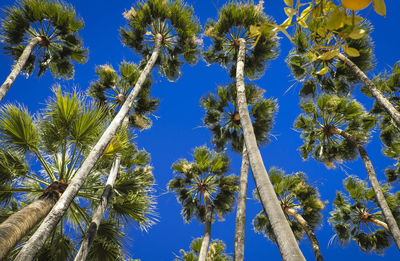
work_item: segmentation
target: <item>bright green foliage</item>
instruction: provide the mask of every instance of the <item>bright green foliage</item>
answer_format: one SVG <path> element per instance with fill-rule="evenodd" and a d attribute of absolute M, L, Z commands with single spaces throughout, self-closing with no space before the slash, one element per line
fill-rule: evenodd
<path fill-rule="evenodd" d="M 216 239 L 211 241 L 207 255 L 206 260 L 211 261 L 231 261 L 232 259 L 230 256 L 225 253 L 224 253 L 226 246 L 223 241 Z M 174 261 L 196 261 L 198 260 L 198 256 L 200 251 L 202 242 L 202 238 L 195 238 L 191 243 L 190 247 L 190 251 L 185 251 L 182 249 L 180 250 L 181 256 L 174 259 Z"/>
<path fill-rule="evenodd" d="M 228 3 L 219 10 L 219 16 L 217 21 L 209 20 L 205 26 L 205 35 L 211 38 L 213 43 L 203 55 L 205 59 L 208 63 L 217 63 L 224 67 L 228 67 L 230 77 L 234 78 L 236 74 L 236 64 L 239 45 L 239 39 L 245 39 L 248 47 L 245 58 L 245 63 L 244 70 L 248 78 L 255 79 L 261 77 L 265 69 L 265 62 L 277 56 L 277 47 L 276 34 L 273 30 L 273 24 L 270 18 L 265 15 L 260 7 L 251 2 L 241 3 L 232 1 Z M 255 28 L 261 24 L 264 25 L 262 30 L 255 34 Z"/>
<path fill-rule="evenodd" d="M 227 155 L 223 153 L 217 153 L 205 147 L 199 147 L 194 150 L 193 161 L 189 162 L 185 159 L 180 160 L 173 164 L 172 168 L 177 174 L 168 184 L 168 189 L 174 191 L 177 195 L 177 199 L 183 208 L 181 213 L 185 221 L 189 222 L 193 217 L 197 217 L 203 223 L 205 219 L 205 214 L 204 195 L 208 194 L 212 203 L 213 210 L 222 218 L 222 215 L 232 212 L 235 201 L 235 194 L 238 189 L 238 179 L 236 175 L 225 176 L 229 166 L 229 159 Z"/>
<path fill-rule="evenodd" d="M 305 219 L 309 227 L 313 230 L 322 224 L 322 211 L 324 207 L 324 203 L 319 198 L 319 194 L 317 189 L 307 183 L 305 173 L 299 172 L 292 174 L 286 174 L 282 169 L 271 168 L 268 172 L 275 191 L 280 201 L 281 206 L 284 211 L 290 226 L 297 240 L 301 240 L 305 233 L 299 222 L 294 218 L 286 213 L 284 209 L 293 209 Z M 275 241 L 270 222 L 264 211 L 261 211 L 253 220 L 254 230 L 267 236 L 270 240 Z M 254 195 L 258 199 L 257 191 L 253 191 Z"/>
<path fill-rule="evenodd" d="M 335 55 L 339 52 L 335 49 L 332 51 L 322 49 L 318 55 L 314 53 L 317 46 L 326 45 L 330 48 L 335 48 L 335 43 L 328 44 L 326 37 L 319 35 L 318 30 L 321 26 L 320 23 L 310 19 L 307 20 L 308 28 L 298 26 L 292 39 L 295 46 L 290 52 L 286 61 L 295 79 L 303 85 L 300 91 L 300 96 L 314 96 L 321 92 L 324 92 L 341 96 L 346 95 L 351 92 L 355 84 L 359 84 L 361 82 L 348 67 L 340 61 L 334 59 Z M 359 39 L 344 38 L 344 44 L 349 47 L 357 49 L 360 54 L 356 57 L 349 56 L 349 59 L 357 65 L 362 71 L 367 72 L 372 70 L 374 66 L 373 46 L 372 41 L 369 35 L 373 28 L 366 22 L 362 27 L 366 35 Z M 351 25 L 347 25 L 344 30 L 351 28 Z M 335 33 L 340 35 L 340 32 Z"/>
<path fill-rule="evenodd" d="M 145 1 L 137 1 L 137 5 L 131 8 L 128 12 L 124 13 L 125 18 L 128 19 L 128 25 L 120 30 L 123 44 L 134 49 L 134 51 L 142 55 L 143 59 L 141 66 L 144 66 L 154 47 L 155 39 L 155 35 L 160 34 L 162 38 L 162 51 L 156 63 L 159 67 L 160 72 L 170 80 L 175 80 L 179 78 L 180 74 L 180 69 L 183 64 L 182 58 L 190 64 L 195 64 L 198 60 L 199 51 L 198 46 L 202 42 L 196 37 L 201 28 L 199 23 L 193 14 L 193 9 L 179 0 L 147 0 Z"/>
<path fill-rule="evenodd" d="M 105 106 L 111 115 L 115 115 L 123 104 L 126 98 L 134 86 L 140 75 L 140 70 L 134 63 L 130 63 L 123 61 L 119 68 L 119 75 L 111 66 L 107 65 L 97 66 L 96 71 L 99 79 L 92 83 L 88 91 L 88 96 L 95 98 L 98 104 Z M 129 123 L 134 127 L 140 129 L 146 129 L 151 127 L 151 120 L 148 115 L 157 110 L 159 103 L 159 99 L 156 99 L 149 96 L 150 95 L 151 79 L 148 78 L 143 85 L 134 103 L 132 112 L 129 116 Z"/>
<path fill-rule="evenodd" d="M 358 143 L 365 144 L 369 138 L 371 128 L 375 126 L 376 119 L 372 116 L 365 112 L 364 107 L 355 100 L 351 100 L 346 97 L 341 98 L 337 96 L 324 94 L 320 96 L 315 103 L 311 101 L 305 100 L 301 102 L 300 106 L 303 111 L 297 118 L 293 126 L 300 131 L 304 144 L 299 148 L 303 159 L 308 159 L 310 155 L 318 161 L 325 163 L 327 167 L 333 167 L 335 162 L 341 164 L 343 160 L 351 160 L 356 158 L 358 154 L 355 144 L 352 144 L 349 140 L 344 139 L 335 132 L 337 128 L 342 130 L 353 136 Z"/>
<path fill-rule="evenodd" d="M 29 41 L 36 37 L 41 37 L 42 40 L 31 55 L 24 67 L 24 71 L 28 74 L 31 74 L 37 65 L 39 69 L 38 75 L 41 76 L 46 70 L 50 69 L 54 77 L 59 78 L 72 78 L 74 74 L 73 61 L 80 63 L 86 63 L 88 50 L 84 49 L 82 42 L 78 35 L 78 31 L 84 28 L 84 23 L 82 19 L 78 18 L 73 7 L 61 1 L 49 0 L 21 0 L 16 2 L 16 5 L 8 7 L 4 10 L 5 15 L 1 22 L 1 39 L 4 44 L 4 48 L 8 54 L 16 60 L 19 58 Z"/>
<path fill-rule="evenodd" d="M 400 132 L 396 125 L 394 124 L 392 119 L 380 105 L 375 102 L 373 107 L 370 112 L 378 117 L 379 117 L 380 139 L 385 146 L 383 152 L 385 155 L 396 160 L 395 166 L 387 168 L 385 172 L 387 177 L 388 182 L 393 182 L 400 179 L 400 167 L 399 163 L 400 159 Z M 400 108 L 400 100 L 398 96 L 400 85 L 400 64 L 398 61 L 393 67 L 391 73 L 385 72 L 375 77 L 374 81 L 376 85 L 388 98 L 391 103 L 398 109 Z M 362 90 L 365 92 L 368 94 L 367 90 Z"/>
<path fill-rule="evenodd" d="M 372 223 L 373 219 L 385 222 L 384 217 L 377 204 L 373 190 L 367 186 L 366 182 L 350 176 L 344 180 L 344 187 L 348 195 L 348 197 L 341 192 L 337 192 L 336 198 L 333 202 L 334 209 L 330 214 L 329 222 L 332 224 L 335 235 L 332 239 L 336 239 L 340 244 L 344 245 L 351 240 L 355 241 L 364 252 L 374 252 L 378 254 L 383 254 L 383 250 L 392 244 L 391 236 L 389 232 L 376 224 Z M 400 222 L 400 199 L 389 192 L 390 187 L 387 185 L 382 187 L 385 198 L 397 222 Z"/>
<path fill-rule="evenodd" d="M 202 107 L 206 109 L 206 114 L 203 120 L 204 124 L 212 131 L 212 142 L 218 150 L 224 150 L 227 143 L 230 142 L 234 151 L 241 153 L 243 149 L 244 140 L 240 123 L 240 119 L 238 111 L 236 96 L 236 87 L 234 82 L 227 86 L 217 86 L 216 94 L 210 93 L 202 98 L 200 102 Z M 246 97 L 249 107 L 250 116 L 253 120 L 253 125 L 256 138 L 259 145 L 265 145 L 269 140 L 268 134 L 273 124 L 273 119 L 277 109 L 277 105 L 276 100 L 263 98 L 264 91 L 256 86 L 248 84 L 246 87 Z"/>

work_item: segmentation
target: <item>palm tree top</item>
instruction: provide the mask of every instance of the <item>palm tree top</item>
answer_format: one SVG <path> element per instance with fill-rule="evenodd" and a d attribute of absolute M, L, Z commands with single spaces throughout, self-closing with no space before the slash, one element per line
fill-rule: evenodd
<path fill-rule="evenodd" d="M 188 222 L 195 216 L 203 222 L 205 218 L 205 197 L 207 197 L 212 201 L 213 209 L 217 211 L 218 215 L 222 215 L 232 211 L 235 200 L 235 193 L 237 192 L 238 180 L 236 175 L 224 176 L 229 169 L 229 157 L 224 153 L 219 153 L 209 150 L 206 146 L 195 148 L 193 155 L 193 161 L 190 162 L 185 159 L 179 160 L 172 165 L 172 168 L 176 174 L 174 178 L 168 183 L 168 189 L 177 193 L 177 199 L 183 206 L 182 214 L 184 219 Z"/>
<path fill-rule="evenodd" d="M 231 261 L 232 259 L 229 255 L 225 253 L 226 247 L 225 243 L 223 241 L 216 239 L 215 239 L 211 241 L 209 249 L 207 255 L 206 260 L 221 261 Z M 202 238 L 196 238 L 191 242 L 190 247 L 190 251 L 186 251 L 182 249 L 180 250 L 181 256 L 174 259 L 174 261 L 194 261 L 198 260 L 198 255 L 199 255 L 202 243 Z"/>
<path fill-rule="evenodd" d="M 214 43 L 202 54 L 208 63 L 217 63 L 224 67 L 229 67 L 229 74 L 231 78 L 235 78 L 235 72 L 237 56 L 239 48 L 239 40 L 242 39 L 246 40 L 247 48 L 245 63 L 245 72 L 248 77 L 254 79 L 261 77 L 265 69 L 265 62 L 276 57 L 278 44 L 276 40 L 276 34 L 273 30 L 273 23 L 271 19 L 265 15 L 262 9 L 262 5 L 255 5 L 251 2 L 242 2 L 230 1 L 220 9 L 217 21 L 210 19 L 205 26 L 205 35 L 211 38 Z M 255 27 L 263 25 L 263 29 L 259 31 L 259 35 L 254 34 Z M 255 40 L 259 37 L 258 41 Z"/>
<path fill-rule="evenodd" d="M 338 128 L 352 135 L 358 143 L 363 144 L 367 142 L 370 135 L 370 131 L 375 125 L 376 121 L 375 117 L 367 113 L 362 105 L 355 100 L 345 97 L 339 97 L 335 95 L 324 94 L 318 97 L 316 103 L 309 100 L 303 100 L 300 105 L 303 113 L 298 116 L 294 124 L 295 129 L 299 130 L 304 143 L 300 148 L 301 155 L 305 159 L 309 158 L 310 154 L 317 160 L 325 163 L 328 167 L 332 167 L 334 162 L 341 163 L 342 160 L 351 160 L 357 157 L 356 145 L 338 135 Z"/>
<path fill-rule="evenodd" d="M 203 120 L 204 124 L 212 131 L 212 141 L 218 150 L 223 150 L 228 142 L 230 142 L 234 151 L 241 153 L 243 149 L 243 137 L 239 114 L 238 110 L 236 92 L 237 92 L 235 82 L 225 86 L 218 86 L 216 90 L 216 94 L 210 93 L 202 98 L 200 102 L 202 107 L 206 109 L 206 114 Z M 248 84 L 245 87 L 247 103 L 251 107 L 249 111 L 252 118 L 255 135 L 259 145 L 263 145 L 269 141 L 268 135 L 273 125 L 273 119 L 277 109 L 277 105 L 276 100 L 268 99 L 264 99 L 264 90 L 254 85 Z"/>
<path fill-rule="evenodd" d="M 392 244 L 390 232 L 385 227 L 385 219 L 377 204 L 375 194 L 372 189 L 368 187 L 367 183 L 353 176 L 350 176 L 343 181 L 346 194 L 342 192 L 337 192 L 335 200 L 333 202 L 334 209 L 330 213 L 329 223 L 332 225 L 335 235 L 331 240 L 336 240 L 343 245 L 347 243 L 351 240 L 354 240 L 364 252 L 375 252 L 383 255 L 383 251 Z M 395 219 L 399 222 L 400 218 L 399 198 L 389 192 L 391 186 L 382 184 L 382 190 Z"/>
<path fill-rule="evenodd" d="M 183 63 L 180 56 L 183 56 L 183 59 L 190 64 L 195 64 L 198 60 L 199 49 L 198 48 L 201 43 L 197 36 L 200 31 L 201 27 L 197 18 L 195 18 L 193 8 L 184 3 L 180 0 L 148 0 L 144 1 L 138 1 L 137 4 L 128 11 L 124 13 L 124 17 L 128 20 L 127 26 L 120 29 L 123 44 L 133 49 L 137 52 L 142 55 L 145 60 L 149 58 L 154 46 L 157 34 L 161 37 L 161 52 L 156 64 L 159 65 L 160 72 L 170 80 L 176 80 L 179 76 L 179 70 Z"/>
<path fill-rule="evenodd" d="M 78 35 L 78 31 L 84 28 L 84 23 L 82 19 L 78 17 L 73 7 L 70 5 L 61 1 L 47 0 L 18 0 L 15 5 L 4 9 L 5 16 L 1 21 L 1 32 L 0 39 L 4 43 L 3 48 L 16 60 L 19 58 L 26 45 L 35 37 L 39 37 L 40 41 L 36 51 L 33 52 L 23 69 L 30 75 L 34 70 L 36 61 L 39 68 L 38 76 L 42 75 L 49 68 L 55 77 L 71 78 L 75 74 L 71 60 L 84 64 L 87 60 L 87 49 L 84 49 L 82 42 Z"/>

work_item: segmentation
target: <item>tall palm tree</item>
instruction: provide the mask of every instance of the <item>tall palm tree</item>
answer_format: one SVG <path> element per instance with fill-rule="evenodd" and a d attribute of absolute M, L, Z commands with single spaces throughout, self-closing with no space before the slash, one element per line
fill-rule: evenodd
<path fill-rule="evenodd" d="M 98 104 L 105 106 L 112 116 L 116 114 L 123 103 L 127 93 L 129 93 L 135 81 L 139 77 L 140 73 L 135 64 L 131 63 L 123 62 L 120 67 L 121 76 L 119 77 L 112 67 L 107 65 L 99 66 L 96 71 L 100 79 L 92 84 L 89 90 L 89 95 L 95 98 Z M 117 178 L 122 157 L 121 153 L 116 153 L 114 148 L 115 157 L 103 192 L 99 206 L 96 210 L 86 236 L 82 242 L 75 260 L 85 260 L 95 237 L 101 221 L 105 213 L 107 205 Z M 151 125 L 151 121 L 146 114 L 153 112 L 157 108 L 159 101 L 148 97 L 151 83 L 149 78 L 145 83 L 144 87 L 138 95 L 138 99 L 133 106 L 134 112 L 127 116 L 122 125 L 122 131 L 129 132 L 128 125 L 131 121 L 136 128 L 144 129 Z M 108 148 L 119 146 L 120 140 L 117 135 Z"/>
<path fill-rule="evenodd" d="M 201 106 L 206 109 L 206 114 L 203 120 L 204 124 L 212 131 L 212 143 L 216 145 L 216 148 L 220 151 L 225 149 L 228 142 L 230 143 L 233 151 L 242 153 L 242 161 L 240 173 L 240 182 L 237 205 L 235 232 L 234 257 L 235 260 L 244 260 L 244 250 L 246 207 L 248 177 L 249 165 L 247 153 L 240 124 L 240 118 L 236 101 L 236 85 L 233 83 L 227 86 L 219 86 L 216 91 L 216 95 L 211 93 L 205 96 L 201 100 Z M 246 96 L 248 103 L 251 107 L 250 111 L 257 141 L 260 147 L 269 141 L 268 134 L 272 127 L 273 121 L 273 117 L 277 109 L 276 101 L 262 97 L 265 91 L 253 85 L 246 85 Z"/>
<path fill-rule="evenodd" d="M 209 261 L 231 261 L 232 259 L 230 256 L 223 252 L 226 250 L 226 246 L 223 241 L 216 239 L 211 241 L 210 246 L 210 250 L 207 255 L 206 260 Z M 185 251 L 182 249 L 180 250 L 181 256 L 177 258 L 174 259 L 174 261 L 197 261 L 198 259 L 198 255 L 199 255 L 202 243 L 202 238 L 196 238 L 191 242 L 190 247 L 190 251 Z"/>
<path fill-rule="evenodd" d="M 229 158 L 224 154 L 211 151 L 205 147 L 199 147 L 194 150 L 193 157 L 193 162 L 189 162 L 185 159 L 180 160 L 173 164 L 172 168 L 177 174 L 168 184 L 168 188 L 177 194 L 177 199 L 183 208 L 181 213 L 185 221 L 189 222 L 193 217 L 197 217 L 200 221 L 205 223 L 205 228 L 198 260 L 202 261 L 206 260 L 211 234 L 211 226 L 216 212 L 219 217 L 232 211 L 235 200 L 235 193 L 237 192 L 238 180 L 236 175 L 225 176 L 229 167 Z"/>
<path fill-rule="evenodd" d="M 183 63 L 181 56 L 190 64 L 197 62 L 198 43 L 196 39 L 196 34 L 200 31 L 200 27 L 193 15 L 193 9 L 184 4 L 179 0 L 173 1 L 149 0 L 147 1 L 138 3 L 136 8 L 133 8 L 125 14 L 129 21 L 127 28 L 121 30 L 121 35 L 124 43 L 140 53 L 144 55 L 142 63 L 144 67 L 140 76 L 133 89 L 127 97 L 120 110 L 101 137 L 88 156 L 75 177 L 71 182 L 66 191 L 35 233 L 23 248 L 16 260 L 31 260 L 35 255 L 65 212 L 104 150 L 107 145 L 111 140 L 125 117 L 127 115 L 143 84 L 155 65 L 159 65 L 160 71 L 170 78 L 179 74 L 178 71 Z"/>
<path fill-rule="evenodd" d="M 310 2 L 303 5 L 304 10 L 300 12 L 297 20 L 301 20 L 298 26 L 303 28 L 296 31 L 301 31 L 306 30 L 307 36 L 301 36 L 302 42 L 295 52 L 300 51 L 301 55 L 293 60 L 290 54 L 288 60 L 292 60 L 292 64 L 299 69 L 300 74 L 306 74 L 311 73 L 312 77 L 319 78 L 324 84 L 328 84 L 328 88 L 342 90 L 349 87 L 347 81 L 342 77 L 336 78 L 336 72 L 340 75 L 351 74 L 353 79 L 358 83 L 362 83 L 367 90 L 390 116 L 394 121 L 396 125 L 400 128 L 400 112 L 390 102 L 365 73 L 373 68 L 372 55 L 372 46 L 369 36 L 372 27 L 362 18 L 355 15 L 354 11 L 350 14 L 346 9 L 341 6 L 337 6 L 334 1 L 326 0 L 317 2 Z M 309 94 L 316 85 L 311 81 L 307 81 L 305 85 Z M 323 76 L 328 73 L 333 74 L 333 78 Z M 298 1 L 297 9 L 301 1 Z M 308 67 L 309 70 L 303 67 Z"/>
<path fill-rule="evenodd" d="M 14 6 L 6 7 L 4 11 L 5 15 L 1 22 L 1 39 L 4 44 L 3 48 L 16 62 L 12 71 L 0 88 L 0 102 L 4 97 L 20 72 L 25 71 L 29 76 L 37 65 L 39 68 L 38 75 L 40 76 L 49 69 L 55 78 L 71 78 L 74 74 L 74 70 L 72 61 L 83 63 L 87 62 L 87 49 L 84 49 L 82 42 L 78 35 L 78 31 L 84 28 L 84 21 L 77 16 L 73 7 L 61 1 L 47 0 L 22 0 L 17 2 Z"/>
<path fill-rule="evenodd" d="M 374 191 L 367 186 L 366 182 L 360 180 L 351 176 L 344 180 L 344 187 L 347 193 L 337 192 L 335 200 L 333 202 L 334 209 L 330 214 L 329 222 L 332 224 L 335 234 L 331 241 L 335 239 L 343 245 L 352 240 L 356 242 L 361 249 L 366 252 L 375 252 L 382 255 L 384 249 L 391 245 L 391 234 L 382 212 L 378 210 L 377 200 Z M 397 221 L 400 221 L 399 197 L 394 195 L 389 192 L 390 186 L 382 186 L 384 195 Z"/>
<path fill-rule="evenodd" d="M 74 176 L 84 157 L 88 152 L 95 141 L 98 134 L 104 126 L 104 112 L 87 103 L 77 94 L 62 93 L 60 89 L 55 89 L 55 98 L 49 101 L 46 109 L 35 120 L 23 106 L 7 105 L 2 108 L 0 115 L 0 123 L 1 151 L 2 158 L 6 160 L 1 163 L 1 171 L 2 175 L 0 198 L 6 205 L 14 199 L 27 200 L 29 204 L 10 216 L 0 224 L 0 258 L 4 258 L 11 249 L 40 222 L 44 219 L 69 184 L 70 179 Z M 77 228 L 81 222 L 88 217 L 83 206 L 74 201 L 68 215 L 68 219 Z M 101 182 L 99 176 L 91 176 L 79 193 L 79 198 L 90 200 L 95 194 L 96 188 Z M 24 162 L 33 156 L 40 163 L 41 169 L 39 174 Z"/>
<path fill-rule="evenodd" d="M 259 192 L 262 204 L 273 225 L 273 229 L 277 239 L 279 249 L 283 260 L 304 260 L 295 238 L 286 219 L 277 199 L 260 154 L 248 110 L 244 79 L 245 75 L 249 78 L 258 78 L 264 71 L 265 62 L 276 56 L 276 33 L 272 30 L 273 26 L 272 21 L 263 13 L 262 6 L 255 6 L 252 2 L 245 3 L 231 2 L 223 6 L 219 11 L 219 16 L 217 21 L 210 20 L 205 27 L 205 34 L 212 39 L 213 44 L 204 54 L 206 61 L 210 63 L 218 63 L 225 67 L 229 67 L 229 75 L 236 80 L 238 110 L 249 160 L 256 185 Z M 264 26 L 257 36 L 254 33 L 254 28 L 261 24 L 265 24 L 270 26 Z"/>
<path fill-rule="evenodd" d="M 324 203 L 319 199 L 319 195 L 317 189 L 307 183 L 305 174 L 300 172 L 292 174 L 285 174 L 283 170 L 274 168 L 269 169 L 270 178 L 274 188 L 275 192 L 279 197 L 281 206 L 296 237 L 299 241 L 302 239 L 304 234 L 306 234 L 312 246 L 316 260 L 322 261 L 323 257 L 321 253 L 319 243 L 314 231 L 316 227 L 320 226 L 322 222 L 322 216 L 321 212 L 324 207 Z M 263 209 L 253 220 L 254 231 L 265 234 L 271 240 L 277 242 L 272 231 L 271 224 Z M 253 191 L 257 199 L 259 199 L 257 191 Z"/>
<path fill-rule="evenodd" d="M 375 124 L 376 119 L 372 116 L 366 113 L 364 109 L 357 101 L 332 95 L 323 95 L 318 98 L 316 103 L 306 101 L 302 102 L 301 107 L 304 112 L 296 119 L 295 128 L 301 131 L 304 144 L 300 147 L 300 151 L 304 159 L 307 159 L 311 153 L 316 160 L 321 161 L 329 165 L 344 160 L 350 160 L 360 156 L 366 169 L 369 180 L 378 202 L 397 246 L 400 250 L 400 229 L 390 209 L 379 184 L 371 161 L 366 151 L 363 146 L 367 141 L 370 134 L 370 130 Z"/>

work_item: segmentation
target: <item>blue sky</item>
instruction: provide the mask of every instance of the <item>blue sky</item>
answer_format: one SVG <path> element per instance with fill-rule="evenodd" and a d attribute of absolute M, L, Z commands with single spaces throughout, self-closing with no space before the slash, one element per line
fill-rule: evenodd
<path fill-rule="evenodd" d="M 176 82 L 170 82 L 154 73 L 155 82 L 152 87 L 152 95 L 159 98 L 161 103 L 153 122 L 153 127 L 149 130 L 138 132 L 137 145 L 151 153 L 156 181 L 156 192 L 158 203 L 159 222 L 146 232 L 140 231 L 133 226 L 127 228 L 130 238 L 128 245 L 132 257 L 139 258 L 143 261 L 162 260 L 173 260 L 175 254 L 179 254 L 179 249 L 187 250 L 192 239 L 203 235 L 203 225 L 194 219 L 190 224 L 185 224 L 180 214 L 181 208 L 172 193 L 167 193 L 166 185 L 173 176 L 171 168 L 172 163 L 181 158 L 191 159 L 192 148 L 206 144 L 210 146 L 210 133 L 202 124 L 203 110 L 199 104 L 200 98 L 209 92 L 213 92 L 217 85 L 228 84 L 230 80 L 224 69 L 216 65 L 209 66 L 201 59 L 196 66 L 184 65 L 181 78 Z M 336 191 L 342 188 L 342 180 L 347 174 L 340 168 L 328 170 L 323 165 L 311 160 L 303 162 L 297 149 L 302 143 L 299 134 L 292 129 L 294 119 L 300 114 L 298 93 L 300 86 L 296 84 L 285 95 L 285 92 L 294 82 L 284 61 L 291 47 L 290 42 L 282 35 L 280 42 L 280 54 L 278 58 L 270 62 L 264 76 L 255 83 L 266 90 L 266 97 L 278 98 L 279 108 L 270 144 L 260 149 L 267 169 L 273 166 L 284 169 L 288 173 L 303 171 L 308 175 L 309 181 L 319 188 L 322 200 L 329 202 L 324 211 L 324 224 L 316 231 L 321 247 L 322 255 L 328 260 L 340 258 L 346 260 L 398 260 L 399 253 L 394 246 L 386 250 L 385 257 L 363 253 L 353 242 L 344 248 L 336 244 L 328 245 L 329 239 L 333 236 L 333 232 L 327 220 Z M 83 91 L 87 89 L 91 81 L 96 79 L 95 67 L 107 63 L 117 68 L 123 59 L 139 63 L 140 57 L 121 44 L 118 29 L 126 23 L 122 15 L 125 10 L 129 10 L 134 1 L 90 1 L 68 0 L 85 21 L 85 28 L 79 32 L 90 52 L 88 64 L 75 66 L 75 78 L 69 81 L 53 79 L 49 72 L 40 79 L 33 75 L 27 79 L 20 75 L 2 102 L 19 102 L 25 104 L 32 113 L 43 107 L 45 101 L 51 94 L 51 86 L 58 82 L 67 90 L 71 90 L 75 87 Z M 398 45 L 400 37 L 397 33 L 400 22 L 400 17 L 396 11 L 400 9 L 399 1 L 387 0 L 388 12 L 386 19 L 370 12 L 368 16 L 375 28 L 372 36 L 375 43 L 376 69 L 368 75 L 372 76 L 393 65 L 399 57 Z M 250 178 L 246 231 L 245 260 L 281 260 L 277 246 L 253 231 L 251 221 L 261 208 L 260 204 L 251 198 L 251 192 L 254 188 L 254 182 Z M 212 238 L 222 239 L 227 245 L 227 252 L 233 255 L 234 222 L 235 211 L 226 217 L 226 221 L 213 223 Z M 382 156 L 381 150 L 383 146 L 376 137 L 379 133 L 375 131 L 373 139 L 367 147 L 379 179 L 384 180 L 383 170 L 393 162 Z M 197 16 L 203 25 L 208 18 L 217 18 L 217 8 L 223 5 L 226 1 L 210 0 L 195 0 L 186 2 L 193 5 Z M 281 23 L 285 18 L 283 1 L 267 0 L 264 5 L 264 11 Z M 361 159 L 345 164 L 344 168 L 348 173 L 357 175 L 363 179 L 367 178 Z M 4 79 L 9 72 L 13 61 L 4 54 L 0 54 L 0 74 Z M 310 244 L 305 240 L 299 245 L 307 259 L 314 260 Z M 240 162 L 240 155 L 232 154 L 231 173 L 239 174 Z M 353 95 L 369 109 L 373 102 L 356 91 Z M 0 8 L 13 4 L 14 0 L 3 0 L 0 4 Z"/>

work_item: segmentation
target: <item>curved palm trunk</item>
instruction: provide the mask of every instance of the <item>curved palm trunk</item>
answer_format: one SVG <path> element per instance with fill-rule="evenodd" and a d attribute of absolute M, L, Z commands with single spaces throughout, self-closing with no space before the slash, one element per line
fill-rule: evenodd
<path fill-rule="evenodd" d="M 387 231 L 390 232 L 388 225 L 384 222 L 373 218 L 369 218 L 369 221 L 377 226 L 379 226 L 383 228 Z"/>
<path fill-rule="evenodd" d="M 248 183 L 249 161 L 245 144 L 243 146 L 242 159 L 239 190 L 237 203 L 237 207 L 235 227 L 234 253 L 234 261 L 243 261 L 244 259 L 245 230 L 246 210 L 247 189 Z"/>
<path fill-rule="evenodd" d="M 335 129 L 334 132 L 356 145 L 367 172 L 368 177 L 372 188 L 375 194 L 378 204 L 381 209 L 386 221 L 386 223 L 396 244 L 398 249 L 400 250 L 400 230 L 396 221 L 388 205 L 376 176 L 372 163 L 366 151 L 363 146 L 356 141 L 350 134 L 344 131 L 339 129 Z"/>
<path fill-rule="evenodd" d="M 121 155 L 117 155 L 114 161 L 109 175 L 107 180 L 106 185 L 101 197 L 99 206 L 97 208 L 95 214 L 94 214 L 86 236 L 85 237 L 75 258 L 74 261 L 82 261 L 86 260 L 88 254 L 97 232 L 101 221 L 105 213 L 109 198 L 111 194 L 116 181 L 121 159 Z"/>
<path fill-rule="evenodd" d="M 6 257 L 9 251 L 13 249 L 15 245 L 35 227 L 39 223 L 44 219 L 54 205 L 56 201 L 48 198 L 43 199 L 39 199 L 33 202 L 19 211 L 7 218 L 4 222 L 0 224 L 0 260 Z"/>
<path fill-rule="evenodd" d="M 245 92 L 244 75 L 245 43 L 246 44 L 244 39 L 240 39 L 240 44 L 238 56 L 236 75 L 237 99 L 241 124 L 243 130 L 244 138 L 253 175 L 260 197 L 261 202 L 271 223 L 274 235 L 278 245 L 281 256 L 284 261 L 305 260 L 303 255 L 299 248 L 298 244 L 292 231 L 287 221 L 273 188 L 266 170 L 260 153 L 257 144 L 251 120 L 249 115 Z"/>
<path fill-rule="evenodd" d="M 364 72 L 360 70 L 357 65 L 356 65 L 349 59 L 345 56 L 343 54 L 339 53 L 337 56 L 337 58 L 346 64 L 355 74 L 367 88 L 371 93 L 376 100 L 386 111 L 394 121 L 397 127 L 400 129 L 400 113 L 394 107 L 386 98 L 375 85 L 365 74 Z"/>
<path fill-rule="evenodd" d="M 321 253 L 319 243 L 317 238 L 314 232 L 309 226 L 307 222 L 296 210 L 292 209 L 288 208 L 290 209 L 285 209 L 286 214 L 287 214 L 291 216 L 297 220 L 303 229 L 306 233 L 309 239 L 313 249 L 314 255 L 317 261 L 323 261 L 323 257 Z"/>
<path fill-rule="evenodd" d="M 207 254 L 211 236 L 211 232 L 212 216 L 213 209 L 211 201 L 208 194 L 204 195 L 206 213 L 205 214 L 205 224 L 204 235 L 202 240 L 202 244 L 200 249 L 198 261 L 206 261 Z"/>
<path fill-rule="evenodd" d="M 71 181 L 69 186 L 35 233 L 26 243 L 14 261 L 31 261 L 48 238 L 55 227 L 66 211 L 81 187 L 87 178 L 90 172 L 102 154 L 102 153 L 114 136 L 117 130 L 122 123 L 125 117 L 128 113 L 132 105 L 144 82 L 152 70 L 159 55 L 161 44 L 161 35 L 157 34 L 156 36 L 155 47 L 153 52 L 132 91 L 131 91 L 123 105 L 97 143 L 93 148 Z"/>
<path fill-rule="evenodd" d="M 0 88 L 0 103 L 14 82 L 17 76 L 18 76 L 25 65 L 31 54 L 34 48 L 41 42 L 42 38 L 40 37 L 34 37 L 28 44 L 19 58 L 13 69 L 6 79 L 5 81 Z"/>

